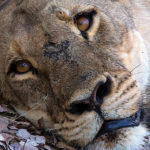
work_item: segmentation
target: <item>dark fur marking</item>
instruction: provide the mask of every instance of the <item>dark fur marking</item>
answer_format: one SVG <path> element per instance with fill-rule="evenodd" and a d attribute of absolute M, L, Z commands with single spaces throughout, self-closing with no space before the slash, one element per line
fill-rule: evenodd
<path fill-rule="evenodd" d="M 59 60 L 60 56 L 63 57 L 63 60 L 66 61 L 70 60 L 71 58 L 67 52 L 65 51 L 69 48 L 70 42 L 68 41 L 65 41 L 61 42 L 61 44 L 49 43 L 44 46 L 45 48 L 44 52 L 44 56 L 48 57 L 49 58 L 53 58 L 57 60 Z"/>
<path fill-rule="evenodd" d="M 17 0 L 16 2 L 16 6 L 22 5 L 20 4 L 25 0 Z"/>
<path fill-rule="evenodd" d="M 120 98 L 125 94 L 131 89 L 136 86 L 136 81 L 133 81 L 122 93 L 117 99 Z"/>
<path fill-rule="evenodd" d="M 10 1 L 11 0 L 2 0 L 2 2 L 0 2 L 0 11 L 6 7 Z"/>
<path fill-rule="evenodd" d="M 78 63 L 76 61 L 72 60 L 71 56 L 70 55 L 67 51 L 69 49 L 70 43 L 69 41 L 64 41 L 59 44 L 54 43 L 50 42 L 48 43 L 44 46 L 44 50 L 43 54 L 44 56 L 49 58 L 50 59 L 55 59 L 57 61 L 61 59 L 65 62 L 69 62 L 74 65 L 78 65 Z"/>
<path fill-rule="evenodd" d="M 115 131 L 113 131 L 108 134 L 106 134 L 106 136 L 109 143 L 111 141 L 112 142 L 116 140 L 117 137 L 118 139 L 118 133 Z"/>
<path fill-rule="evenodd" d="M 133 95 L 127 99 L 125 99 L 127 100 L 123 102 L 119 105 L 124 105 L 128 102 L 130 101 L 137 96 L 137 93 Z"/>
<path fill-rule="evenodd" d="M 120 88 L 120 87 L 123 83 L 124 82 L 130 78 L 131 76 L 132 75 L 127 75 L 122 79 L 120 79 L 120 82 L 118 83 L 117 92 Z"/>
<path fill-rule="evenodd" d="M 63 127 L 60 129 L 57 130 L 60 131 L 60 132 L 64 130 L 67 132 L 68 130 L 72 130 L 77 128 L 81 128 L 79 127 L 85 124 L 85 122 L 82 122 L 82 123 L 72 127 Z M 78 134 L 78 133 L 77 132 L 77 134 Z"/>
<path fill-rule="evenodd" d="M 64 113 L 66 121 L 68 122 L 72 122 L 72 123 L 76 121 L 70 118 Z"/>

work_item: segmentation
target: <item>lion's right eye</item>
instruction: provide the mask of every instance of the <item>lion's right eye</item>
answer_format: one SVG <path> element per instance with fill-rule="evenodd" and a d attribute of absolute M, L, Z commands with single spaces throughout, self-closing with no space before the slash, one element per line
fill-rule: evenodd
<path fill-rule="evenodd" d="M 32 65 L 29 61 L 25 60 L 19 60 L 19 61 L 12 63 L 9 69 L 8 74 L 12 73 L 16 73 L 21 74 L 26 73 L 35 69 L 33 67 Z"/>
<path fill-rule="evenodd" d="M 88 40 L 88 33 L 87 33 L 93 25 L 94 23 L 94 16 L 97 14 L 95 10 L 91 10 L 88 12 L 82 12 L 77 14 L 74 18 L 74 22 L 76 26 L 80 32 L 83 37 Z"/>
<path fill-rule="evenodd" d="M 90 18 L 86 17 L 81 17 L 79 18 L 78 18 L 77 22 L 77 26 L 80 31 L 84 31 L 88 30 L 88 29 L 90 26 Z"/>

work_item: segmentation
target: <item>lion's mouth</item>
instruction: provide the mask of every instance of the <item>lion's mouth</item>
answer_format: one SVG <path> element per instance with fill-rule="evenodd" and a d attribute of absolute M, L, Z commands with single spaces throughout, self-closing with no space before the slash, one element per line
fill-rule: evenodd
<path fill-rule="evenodd" d="M 134 127 L 139 125 L 141 120 L 142 112 L 141 108 L 138 112 L 131 116 L 123 119 L 117 120 L 104 120 L 104 122 L 101 128 L 96 137 L 97 137 L 103 134 L 116 130 L 121 128 Z M 72 105 L 72 108 L 69 112 L 73 114 L 76 114 L 78 112 L 79 114 L 85 111 L 86 109 L 86 111 L 90 111 L 94 110 L 95 111 L 100 115 L 101 115 L 101 110 L 100 112 L 99 106 L 95 105 L 91 103 L 90 104 L 86 103 L 83 104 L 83 102 L 77 102 L 79 103 L 74 103 L 74 105 Z"/>
<path fill-rule="evenodd" d="M 126 118 L 119 120 L 113 120 L 105 121 L 103 125 L 102 126 L 101 130 L 99 132 L 96 137 L 101 136 L 101 135 L 109 132 L 115 130 L 122 128 L 133 127 L 138 126 L 140 124 L 141 116 L 141 111 L 140 109 L 137 113 L 127 118 Z"/>
<path fill-rule="evenodd" d="M 96 136 L 97 137 L 101 136 L 101 135 L 118 129 L 123 128 L 139 126 L 141 119 L 142 110 L 140 108 L 138 112 L 133 115 L 129 117 L 117 120 L 105 120 L 103 117 L 101 110 L 101 105 L 103 102 L 103 97 L 109 94 L 109 93 L 111 89 L 110 84 L 111 86 L 111 81 L 108 77 L 107 79 L 107 82 L 105 83 L 100 82 L 96 87 L 94 90 L 93 94 L 87 99 L 82 100 L 78 101 L 75 102 L 71 104 L 71 108 L 72 109 L 68 110 L 71 114 L 82 114 L 83 112 L 94 111 L 101 116 L 104 120 L 103 124 L 100 130 Z"/>

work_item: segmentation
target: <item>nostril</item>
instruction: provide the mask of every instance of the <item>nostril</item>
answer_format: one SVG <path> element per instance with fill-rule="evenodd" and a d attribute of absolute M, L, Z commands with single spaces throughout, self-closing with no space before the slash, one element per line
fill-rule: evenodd
<path fill-rule="evenodd" d="M 71 104 L 71 109 L 69 111 L 70 113 L 75 114 L 81 114 L 86 111 L 91 111 L 91 107 L 88 99 L 87 101 L 88 101 L 86 104 L 86 100 L 84 101 L 83 102 L 81 101 L 77 102 L 73 104 Z"/>
<path fill-rule="evenodd" d="M 107 77 L 107 78 L 106 82 L 99 82 L 99 83 L 96 87 L 94 91 L 94 97 L 93 98 L 95 102 L 96 100 L 96 103 L 101 104 L 102 104 L 103 100 L 104 97 L 108 95 L 111 91 L 111 81 L 110 77 Z"/>

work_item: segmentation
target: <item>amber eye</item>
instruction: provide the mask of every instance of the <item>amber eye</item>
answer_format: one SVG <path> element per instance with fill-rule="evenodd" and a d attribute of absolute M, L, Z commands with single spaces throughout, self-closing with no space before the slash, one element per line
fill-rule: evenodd
<path fill-rule="evenodd" d="M 14 67 L 16 67 L 16 71 L 20 73 L 25 73 L 29 71 L 31 67 L 31 64 L 29 62 L 25 60 L 21 60 L 21 61 L 16 62 L 16 66 Z"/>
<path fill-rule="evenodd" d="M 18 74 L 21 73 L 19 74 L 25 73 L 31 70 L 32 69 L 33 71 L 33 68 L 30 62 L 26 60 L 20 60 L 18 61 L 17 61 L 11 64 L 11 65 L 7 74 L 8 74 L 8 75 L 12 73 L 16 73 Z"/>
<path fill-rule="evenodd" d="M 80 31 L 87 31 L 89 29 L 90 25 L 90 18 L 86 17 L 81 17 L 77 19 L 77 26 Z"/>
<path fill-rule="evenodd" d="M 32 64 L 27 60 L 18 60 L 20 61 L 13 62 L 8 70 L 7 75 L 10 75 L 12 72 L 13 76 L 15 74 L 23 74 L 28 72 L 32 72 L 34 74 L 38 74 L 38 70 L 32 66 Z"/>

